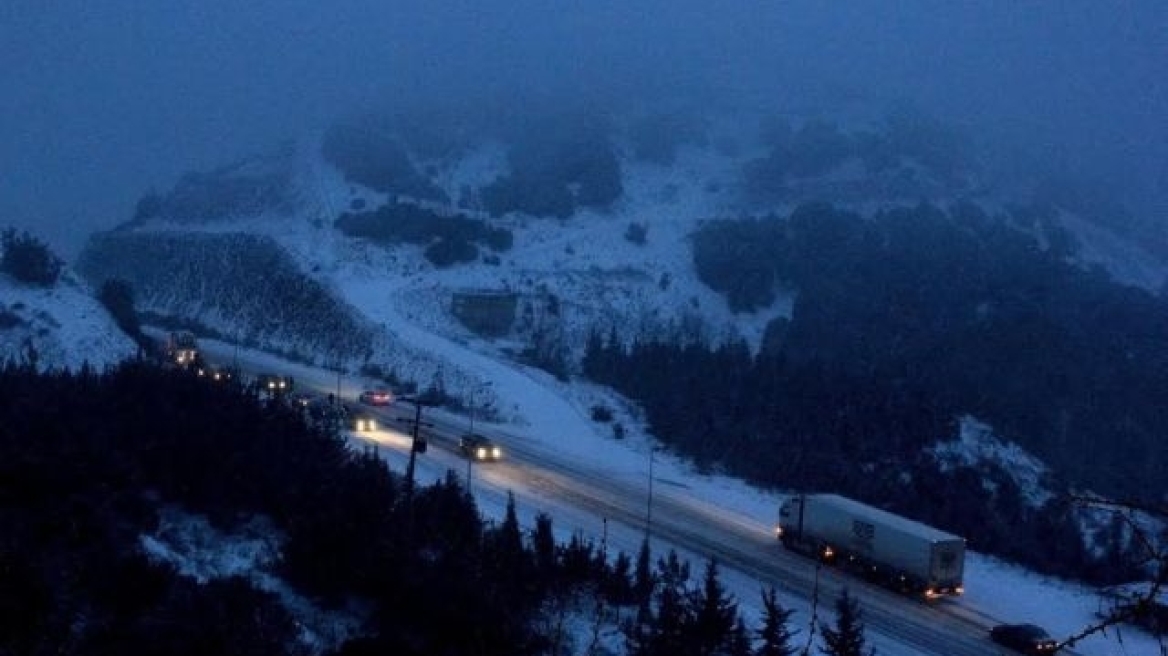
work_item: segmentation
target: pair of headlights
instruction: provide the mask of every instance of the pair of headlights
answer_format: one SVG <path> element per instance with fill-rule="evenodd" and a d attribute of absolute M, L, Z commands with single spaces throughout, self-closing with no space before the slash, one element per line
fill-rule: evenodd
<path fill-rule="evenodd" d="M 501 449 L 496 446 L 491 448 L 479 447 L 476 451 L 476 458 L 480 460 L 493 459 L 497 459 L 501 457 Z"/>

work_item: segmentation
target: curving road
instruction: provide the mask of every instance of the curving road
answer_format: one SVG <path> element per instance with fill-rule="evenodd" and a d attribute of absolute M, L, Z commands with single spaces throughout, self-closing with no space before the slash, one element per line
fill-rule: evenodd
<path fill-rule="evenodd" d="M 716 558 L 723 570 L 731 570 L 806 600 L 818 594 L 822 614 L 830 615 L 830 606 L 844 585 L 860 600 L 868 628 L 919 653 L 958 656 L 978 656 L 1008 653 L 987 639 L 988 628 L 996 622 L 951 599 L 931 604 L 907 598 L 829 568 L 818 568 L 813 561 L 782 549 L 774 538 L 771 526 L 688 492 L 684 485 L 670 485 L 667 479 L 655 478 L 651 528 L 653 540 L 693 553 Z M 519 499 L 529 495 L 531 503 L 547 500 L 622 527 L 627 531 L 644 532 L 646 523 L 647 471 L 615 471 L 602 463 L 588 462 L 495 426 L 481 425 L 476 430 L 497 440 L 507 452 L 504 462 L 474 465 L 472 485 L 476 494 L 499 494 L 501 490 L 513 491 Z M 422 430 L 433 449 L 421 457 L 455 468 L 465 463 L 456 452 L 457 437 L 465 430 L 465 419 L 426 409 L 424 420 L 430 425 Z M 343 398 L 356 398 L 357 388 L 343 385 L 334 372 L 286 363 L 284 371 L 297 377 L 297 389 L 333 394 L 340 388 Z M 414 411 L 403 404 L 385 408 L 365 408 L 385 426 L 395 429 L 377 443 L 404 454 L 410 442 L 404 435 Z M 212 360 L 236 359 L 245 373 L 272 372 L 273 357 L 240 356 L 228 345 L 203 345 Z"/>

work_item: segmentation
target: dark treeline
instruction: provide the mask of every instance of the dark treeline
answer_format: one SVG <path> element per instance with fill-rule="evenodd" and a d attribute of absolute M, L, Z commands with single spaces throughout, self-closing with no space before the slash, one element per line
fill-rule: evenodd
<path fill-rule="evenodd" d="M 479 244 L 495 252 L 507 251 L 513 244 L 513 235 L 508 229 L 491 227 L 484 221 L 460 214 L 442 215 L 414 204 L 398 202 L 384 205 L 374 210 L 342 213 L 334 223 L 337 229 L 345 234 L 388 245 L 406 243 L 425 246 L 424 256 L 435 266 L 446 267 L 462 262 L 474 261 L 479 255 Z"/>
<path fill-rule="evenodd" d="M 18 234 L 14 228 L 6 228 L 0 235 L 0 273 L 5 274 L 19 282 L 40 287 L 51 287 L 57 282 L 62 270 L 63 262 L 46 244 L 26 231 Z"/>
<path fill-rule="evenodd" d="M 1064 263 L 1074 244 L 1040 212 L 1017 212 L 1012 220 L 1028 220 L 1048 245 L 966 205 L 947 213 L 928 206 L 890 211 L 867 220 L 822 204 L 799 208 L 787 219 L 713 221 L 694 236 L 698 274 L 740 311 L 767 306 L 782 289 L 797 294 L 792 316 L 772 323 L 757 357 L 742 344 L 638 342 L 627 346 L 595 334 L 583 362 L 585 373 L 643 403 L 656 436 L 705 465 L 719 465 L 768 485 L 842 492 L 857 495 L 968 536 L 973 547 L 997 552 L 1049 571 L 1084 576 L 1102 576 L 1075 536 L 1070 509 L 1057 501 L 1037 510 L 1026 506 L 1006 474 L 992 466 L 945 472 L 925 448 L 956 435 L 956 418 L 968 414 L 990 423 L 998 433 L 1043 458 L 1065 482 L 1119 495 L 1162 495 L 1168 448 L 1158 436 L 1168 411 L 1160 401 L 1168 380 L 1168 304 L 1142 291 L 1115 284 L 1099 271 L 1085 271 Z"/>
<path fill-rule="evenodd" d="M 417 488 L 410 505 L 406 484 L 371 451 L 355 451 L 337 435 L 314 426 L 285 404 L 260 398 L 253 391 L 131 361 L 112 371 L 40 374 L 25 366 L 7 365 L 0 374 L 0 653 L 120 654 L 268 654 L 307 653 L 296 619 L 276 596 L 239 577 L 200 583 L 144 556 L 138 540 L 159 528 L 161 508 L 175 507 L 207 518 L 226 532 L 261 515 L 284 537 L 276 573 L 294 590 L 327 608 L 364 609 L 361 633 L 338 648 L 340 654 L 531 654 L 551 651 L 564 637 L 535 621 L 550 608 L 569 608 L 575 598 L 611 623 L 621 618 L 638 654 L 753 654 L 752 638 L 711 561 L 703 581 L 692 583 L 672 552 L 652 569 L 647 545 L 635 561 L 623 553 L 614 557 L 581 536 L 557 544 L 550 517 L 541 514 L 530 533 L 520 529 L 513 500 L 499 524 L 486 524 L 453 474 L 438 484 Z M 778 606 L 765 618 L 770 644 L 788 634 L 783 627 L 790 614 Z M 693 649 L 666 650 L 678 636 Z"/>

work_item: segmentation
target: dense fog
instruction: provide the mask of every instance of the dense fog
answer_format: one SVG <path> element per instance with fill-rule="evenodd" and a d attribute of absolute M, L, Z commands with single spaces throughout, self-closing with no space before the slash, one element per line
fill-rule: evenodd
<path fill-rule="evenodd" d="M 906 103 L 972 134 L 994 163 L 1041 170 L 1108 195 L 1148 221 L 1162 221 L 1168 204 L 1168 4 L 1161 2 L 960 3 L 912 2 L 834 2 L 708 3 L 689 0 L 544 2 L 316 0 L 158 0 L 53 1 L 9 0 L 0 9 L 0 223 L 32 230 L 72 258 L 87 232 L 124 221 L 142 191 L 169 186 L 183 171 L 216 166 L 315 128 L 357 108 L 424 102 L 472 113 L 482 107 L 583 106 L 617 113 L 666 103 L 674 111 L 790 111 L 860 121 Z"/>

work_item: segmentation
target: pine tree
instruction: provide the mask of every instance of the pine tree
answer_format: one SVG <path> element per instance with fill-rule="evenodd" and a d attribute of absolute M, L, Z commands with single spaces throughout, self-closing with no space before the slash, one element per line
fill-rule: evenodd
<path fill-rule="evenodd" d="M 528 578 L 528 553 L 524 546 L 515 508 L 514 493 L 509 493 L 505 516 L 504 520 L 492 537 L 493 555 L 500 588 L 509 594 L 517 593 L 526 588 L 531 582 Z"/>
<path fill-rule="evenodd" d="M 657 566 L 659 582 L 655 598 L 656 611 L 651 624 L 651 653 L 674 656 L 695 653 L 689 629 L 694 625 L 694 614 L 687 591 L 689 576 L 689 565 L 682 562 L 675 551 L 670 551 L 667 558 L 660 560 Z"/>
<path fill-rule="evenodd" d="M 652 642 L 651 627 L 653 618 L 647 603 L 638 608 L 635 618 L 628 621 L 623 628 L 625 639 L 625 651 L 628 656 L 649 656 L 653 655 L 651 640 Z"/>
<path fill-rule="evenodd" d="M 604 595 L 609 602 L 619 605 L 624 605 L 635 601 L 631 579 L 632 562 L 628 554 L 622 551 L 618 553 L 617 557 L 605 576 Z"/>
<path fill-rule="evenodd" d="M 522 538 L 516 511 L 514 493 L 509 491 L 504 520 L 500 528 L 499 536 L 502 553 L 510 555 L 523 553 Z"/>
<path fill-rule="evenodd" d="M 858 601 L 850 595 L 848 589 L 844 588 L 836 602 L 836 622 L 834 627 L 822 627 L 823 638 L 822 653 L 828 656 L 871 656 L 875 655 L 875 650 L 865 651 L 864 627 Z"/>
<path fill-rule="evenodd" d="M 761 592 L 763 607 L 763 625 L 758 631 L 758 636 L 763 642 L 755 652 L 755 656 L 792 656 L 799 650 L 792 644 L 795 633 L 789 627 L 789 621 L 795 610 L 785 608 L 778 603 L 776 590 L 772 587 Z"/>
<path fill-rule="evenodd" d="M 533 548 L 537 573 L 547 584 L 553 575 L 556 567 L 556 545 L 553 530 L 551 517 L 545 513 L 540 512 L 535 519 L 535 528 L 532 538 Z"/>
<path fill-rule="evenodd" d="M 720 648 L 727 644 L 737 618 L 737 605 L 733 599 L 732 595 L 728 594 L 718 576 L 717 563 L 711 558 L 706 565 L 702 587 L 694 596 L 693 605 L 694 609 L 693 638 L 698 655 L 709 656 L 720 652 Z"/>
<path fill-rule="evenodd" d="M 725 653 L 729 656 L 753 656 L 752 643 L 749 630 L 748 630 L 742 617 L 738 615 L 735 625 L 731 633 L 726 646 Z"/>
<path fill-rule="evenodd" d="M 647 536 L 642 542 L 639 552 L 634 573 L 634 593 L 637 603 L 643 607 L 647 606 L 653 594 L 655 583 L 650 563 L 651 555 Z"/>

